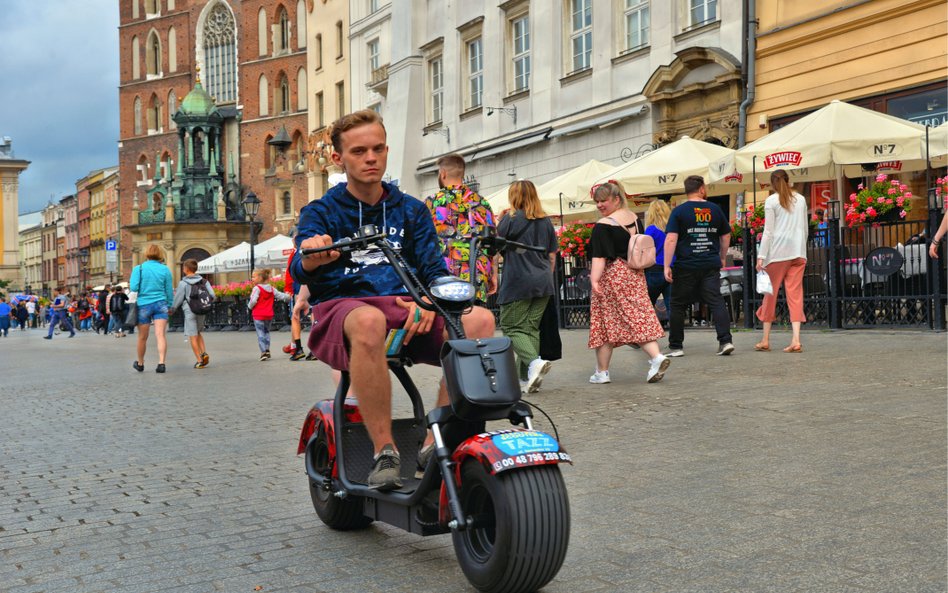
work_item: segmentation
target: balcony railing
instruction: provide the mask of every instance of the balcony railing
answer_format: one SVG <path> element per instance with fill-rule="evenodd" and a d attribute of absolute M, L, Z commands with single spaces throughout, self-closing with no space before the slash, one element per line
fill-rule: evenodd
<path fill-rule="evenodd" d="M 384 91 L 387 87 L 389 75 L 389 64 L 385 64 L 376 69 L 372 70 L 370 82 L 366 86 L 372 90 L 379 92 Z"/>
<path fill-rule="evenodd" d="M 163 208 L 159 210 L 148 210 L 139 212 L 139 224 L 150 224 L 161 223 L 165 221 L 165 212 Z"/>

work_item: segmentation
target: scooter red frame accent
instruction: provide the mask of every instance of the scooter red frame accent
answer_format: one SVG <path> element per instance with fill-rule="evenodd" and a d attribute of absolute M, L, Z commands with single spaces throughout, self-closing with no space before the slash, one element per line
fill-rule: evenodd
<path fill-rule="evenodd" d="M 462 488 L 461 469 L 464 462 L 468 459 L 474 459 L 481 463 L 492 476 L 510 470 L 543 465 L 554 465 L 564 462 L 572 464 L 571 457 L 553 437 L 541 431 L 523 428 L 512 428 L 496 431 L 481 433 L 467 439 L 456 448 L 451 458 L 456 483 L 459 490 Z M 500 449 L 494 442 L 494 436 L 513 433 L 529 433 L 544 437 L 557 444 L 557 451 L 541 451 L 518 454 L 509 453 Z M 439 499 L 439 521 L 445 526 L 452 519 L 446 489 L 442 482 Z"/>
<path fill-rule="evenodd" d="M 297 455 L 303 454 L 312 436 L 316 434 L 317 429 L 321 424 L 326 432 L 328 449 L 331 457 L 335 458 L 336 454 L 333 413 L 334 400 L 320 400 L 309 411 L 302 427 L 298 448 Z M 363 421 L 356 399 L 352 398 L 346 398 L 344 408 L 345 419 L 347 423 L 362 423 Z M 338 471 L 334 464 L 332 477 L 338 477 Z"/>

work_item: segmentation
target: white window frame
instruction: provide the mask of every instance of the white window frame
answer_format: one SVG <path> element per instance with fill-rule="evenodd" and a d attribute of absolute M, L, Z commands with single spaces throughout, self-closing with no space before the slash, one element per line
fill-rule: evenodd
<path fill-rule="evenodd" d="M 574 73 L 591 68 L 592 36 L 592 0 L 569 0 L 568 8 L 569 12 L 568 16 L 569 38 L 568 48 L 569 54 L 569 73 Z M 577 44 L 582 51 L 577 52 Z M 584 22 L 588 14 L 588 23 Z M 580 22 L 576 23 L 579 16 Z"/>
<path fill-rule="evenodd" d="M 529 90 L 532 71 L 530 16 L 525 12 L 509 19 L 511 67 L 510 88 L 509 95 Z M 518 33 L 522 28 L 522 35 Z"/>
<path fill-rule="evenodd" d="M 380 68 L 380 42 L 378 36 L 368 41 L 367 46 L 367 50 L 369 70 L 369 80 L 372 80 L 372 73 Z"/>
<path fill-rule="evenodd" d="M 467 87 L 465 95 L 465 105 L 466 109 L 474 109 L 483 106 L 484 68 L 484 62 L 483 39 L 480 35 L 465 41 L 465 61 L 467 77 Z"/>
<path fill-rule="evenodd" d="M 624 26 L 624 51 L 630 51 L 650 45 L 650 0 L 624 0 L 624 6 L 623 22 Z M 633 33 L 637 34 L 638 38 L 638 43 L 634 43 Z"/>
<path fill-rule="evenodd" d="M 439 53 L 428 58 L 427 63 L 428 109 L 428 125 L 442 122 L 444 114 L 444 67 L 443 56 Z"/>
<path fill-rule="evenodd" d="M 718 18 L 717 8 L 718 0 L 689 0 L 688 7 L 689 28 L 693 28 L 716 21 Z M 701 20 L 695 19 L 696 12 L 700 11 Z"/>

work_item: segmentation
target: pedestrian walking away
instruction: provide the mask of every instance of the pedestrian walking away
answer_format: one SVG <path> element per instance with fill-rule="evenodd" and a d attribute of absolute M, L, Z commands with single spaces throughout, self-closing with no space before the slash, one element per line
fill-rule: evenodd
<path fill-rule="evenodd" d="M 51 312 L 48 334 L 43 338 L 49 340 L 53 339 L 54 331 L 61 322 L 70 333 L 70 339 L 76 335 L 67 307 L 70 301 L 68 291 L 64 292 L 58 288 L 55 291 L 55 296 L 53 301 L 50 306 Z"/>
<path fill-rule="evenodd" d="M 492 271 L 492 260 L 485 254 L 480 254 L 476 260 L 476 283 L 469 267 L 470 242 L 465 237 L 481 234 L 485 228 L 495 227 L 494 215 L 488 202 L 464 184 L 465 162 L 460 154 L 449 154 L 437 159 L 439 191 L 426 199 L 425 203 L 431 213 L 442 248 L 442 255 L 451 274 L 464 280 L 474 282 L 477 301 L 482 303 L 497 290 L 496 275 Z"/>
<path fill-rule="evenodd" d="M 656 249 L 656 260 L 655 265 L 645 271 L 650 301 L 656 308 L 656 313 L 663 325 L 667 324 L 671 299 L 671 284 L 665 279 L 664 272 L 665 253 L 664 246 L 666 235 L 665 231 L 671 210 L 667 202 L 657 198 L 649 205 L 645 217 L 645 233 L 653 238 Z M 663 299 L 662 304 L 657 303 L 660 295 Z M 672 264 L 675 255 L 671 254 Z"/>
<path fill-rule="evenodd" d="M 203 369 L 208 365 L 210 360 L 202 333 L 204 326 L 206 312 L 203 307 L 201 296 L 202 291 L 206 292 L 210 299 L 216 298 L 213 288 L 203 277 L 197 274 L 198 262 L 192 258 L 183 262 L 182 266 L 186 275 L 179 283 L 176 289 L 170 312 L 171 316 L 180 307 L 184 314 L 184 334 L 188 339 L 196 360 L 193 369 Z"/>
<path fill-rule="evenodd" d="M 255 269 L 253 275 L 254 287 L 247 305 L 251 311 L 260 351 L 260 361 L 265 361 L 271 359 L 270 348 L 270 327 L 274 314 L 274 301 L 291 302 L 292 295 L 277 290 L 268 283 L 271 271 L 263 269 Z"/>
<path fill-rule="evenodd" d="M 662 380 L 671 362 L 661 351 L 657 341 L 664 333 L 650 300 L 644 271 L 629 268 L 627 259 L 630 236 L 637 233 L 637 216 L 627 208 L 624 190 L 615 182 L 610 181 L 593 189 L 593 199 L 602 217 L 593 227 L 590 242 L 592 295 L 590 309 L 590 326 L 588 347 L 596 350 L 596 369 L 588 382 L 598 384 L 611 382 L 609 369 L 614 349 L 624 345 L 638 345 L 648 358 L 649 369 L 646 375 L 647 382 L 654 383 Z"/>
<path fill-rule="evenodd" d="M 12 308 L 6 301 L 5 297 L 0 296 L 0 336 L 4 337 L 8 337 L 11 322 Z"/>
<path fill-rule="evenodd" d="M 664 273 L 667 281 L 672 283 L 672 303 L 670 319 L 669 346 L 668 356 L 683 356 L 685 310 L 697 301 L 705 303 L 709 308 L 716 331 L 718 343 L 717 355 L 730 355 L 734 350 L 730 328 L 730 318 L 720 288 L 720 269 L 724 264 L 730 241 L 730 225 L 724 212 L 715 204 L 706 200 L 707 189 L 701 176 L 690 176 L 683 182 L 687 200 L 671 211 L 666 229 Z"/>
<path fill-rule="evenodd" d="M 125 337 L 124 323 L 126 312 L 126 306 L 127 296 L 121 286 L 116 286 L 113 291 L 107 302 L 107 307 L 109 315 L 109 320 L 108 333 L 112 334 L 115 338 Z"/>
<path fill-rule="evenodd" d="M 106 336 L 109 333 L 110 321 L 110 315 L 108 305 L 108 301 L 111 295 L 111 284 L 106 284 L 102 290 L 97 293 L 96 309 L 99 315 L 99 321 L 96 325 L 96 333 L 98 334 L 101 328 Z"/>
<path fill-rule="evenodd" d="M 166 332 L 169 317 L 168 312 L 174 296 L 171 271 L 161 260 L 161 251 L 157 245 L 149 245 L 145 251 L 146 261 L 133 269 L 129 284 L 129 290 L 137 293 L 137 321 L 139 333 L 137 343 L 137 358 L 133 363 L 133 368 L 140 372 L 144 371 L 144 361 L 150 328 L 154 324 L 158 356 L 157 373 L 164 373 L 166 369 L 165 361 L 167 349 Z"/>
<path fill-rule="evenodd" d="M 554 291 L 553 271 L 558 247 L 555 229 L 543 210 L 533 182 L 523 180 L 512 183 L 508 191 L 511 209 L 502 219 L 498 227 L 498 235 L 509 240 L 545 248 L 545 253 L 511 250 L 495 256 L 495 275 L 497 260 L 502 257 L 504 266 L 498 297 L 500 308 L 500 326 L 505 336 L 510 337 L 516 357 L 522 391 L 533 394 L 539 390 L 544 377 L 552 367 L 551 362 L 540 357 L 540 323 L 548 302 Z"/>
<path fill-rule="evenodd" d="M 801 326 L 806 320 L 803 307 L 803 279 L 806 263 L 806 251 L 809 226 L 806 201 L 803 196 L 791 190 L 788 173 L 782 169 L 771 174 L 771 186 L 777 192 L 766 198 L 764 229 L 759 247 L 756 268 L 758 272 L 765 271 L 770 278 L 773 289 L 771 294 L 765 294 L 761 305 L 755 314 L 763 323 L 763 338 L 755 346 L 756 351 L 769 351 L 771 327 L 775 317 L 778 289 L 783 285 L 790 316 L 792 331 L 791 343 L 782 351 L 790 353 L 802 353 L 800 334 Z"/>

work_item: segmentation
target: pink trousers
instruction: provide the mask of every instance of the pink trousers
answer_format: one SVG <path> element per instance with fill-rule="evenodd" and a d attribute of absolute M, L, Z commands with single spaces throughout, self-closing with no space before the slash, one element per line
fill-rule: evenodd
<path fill-rule="evenodd" d="M 756 312 L 757 318 L 763 322 L 773 322 L 775 318 L 776 301 L 780 286 L 783 285 L 791 322 L 805 322 L 806 320 L 803 308 L 803 279 L 806 262 L 806 258 L 796 258 L 792 260 L 771 263 L 764 268 L 770 277 L 773 288 L 773 295 L 765 295 L 762 304 Z"/>

